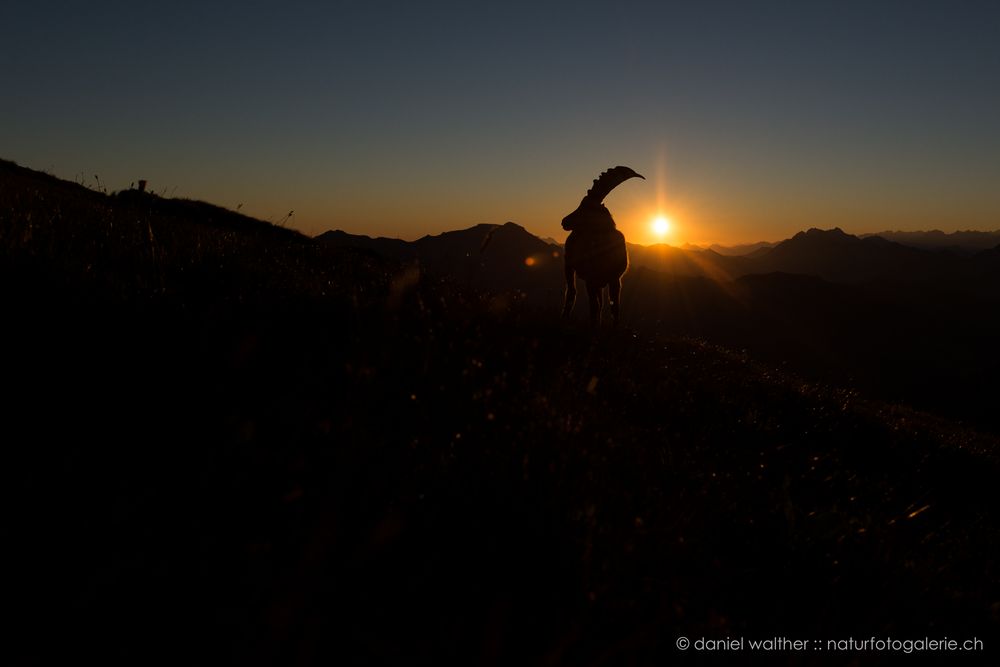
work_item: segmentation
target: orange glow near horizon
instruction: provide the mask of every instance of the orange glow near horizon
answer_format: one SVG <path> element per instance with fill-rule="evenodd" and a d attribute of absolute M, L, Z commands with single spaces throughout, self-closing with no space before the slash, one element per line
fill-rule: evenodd
<path fill-rule="evenodd" d="M 629 242 L 641 245 L 654 245 L 658 244 L 681 245 L 688 240 L 686 236 L 692 232 L 688 224 L 679 224 L 679 217 L 675 211 L 665 212 L 663 208 L 654 206 L 647 203 L 622 212 L 620 228 Z"/>

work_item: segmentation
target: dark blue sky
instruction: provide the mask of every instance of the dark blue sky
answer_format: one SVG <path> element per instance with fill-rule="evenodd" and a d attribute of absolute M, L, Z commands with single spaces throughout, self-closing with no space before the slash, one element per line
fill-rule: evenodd
<path fill-rule="evenodd" d="M 68 178 L 100 176 L 113 190 L 145 177 L 156 188 L 278 219 L 294 208 L 293 224 L 312 234 L 328 228 L 409 238 L 482 222 L 517 221 L 536 233 L 562 238 L 558 220 L 575 206 L 597 173 L 617 163 L 631 166 L 649 177 L 623 185 L 607 202 L 630 239 L 649 242 L 648 219 L 660 211 L 676 222 L 670 242 L 775 240 L 814 225 L 858 232 L 894 228 L 1000 228 L 1000 2 L 798 2 L 524 3 L 248 2 L 232 3 L 38 2 L 0 8 L 0 50 L 4 103 L 0 107 L 0 156 Z"/>

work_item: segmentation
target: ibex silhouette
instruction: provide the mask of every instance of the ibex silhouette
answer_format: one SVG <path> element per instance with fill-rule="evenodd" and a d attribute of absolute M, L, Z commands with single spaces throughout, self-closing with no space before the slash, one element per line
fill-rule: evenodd
<path fill-rule="evenodd" d="M 586 282 L 590 306 L 591 325 L 598 326 L 601 320 L 603 287 L 608 286 L 613 321 L 617 325 L 620 315 L 621 278 L 628 267 L 628 257 L 624 235 L 616 229 L 615 223 L 609 211 L 603 204 L 604 199 L 616 186 L 633 177 L 645 178 L 627 166 L 616 166 L 600 174 L 582 200 L 578 208 L 562 220 L 563 229 L 571 232 L 566 241 L 564 248 L 566 288 L 563 317 L 569 317 L 576 301 L 576 273 Z"/>

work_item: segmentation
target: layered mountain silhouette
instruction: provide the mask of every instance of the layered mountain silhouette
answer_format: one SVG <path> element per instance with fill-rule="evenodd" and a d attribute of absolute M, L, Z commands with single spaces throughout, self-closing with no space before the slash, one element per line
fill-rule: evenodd
<path fill-rule="evenodd" d="M 886 231 L 857 234 L 860 239 L 879 237 L 905 246 L 927 250 L 950 252 L 962 255 L 971 255 L 994 247 L 1000 243 L 1000 230 L 992 231 L 977 231 L 971 230 L 946 233 L 939 230 L 929 231 Z M 750 255 L 774 247 L 777 243 L 762 241 L 760 242 L 728 246 L 713 244 L 707 248 L 723 255 Z"/>
<path fill-rule="evenodd" d="M 950 257 L 935 253 L 929 253 L 895 243 L 876 236 L 863 239 L 847 234 L 840 229 L 824 230 L 813 228 L 780 243 L 768 251 L 754 257 L 753 273 L 762 273 L 774 271 L 817 276 L 834 282 L 863 283 L 878 280 L 920 281 L 937 277 L 953 264 Z"/>
<path fill-rule="evenodd" d="M 959 231 L 948 233 L 938 230 L 930 231 L 885 231 L 872 234 L 861 234 L 862 238 L 876 236 L 908 246 L 929 250 L 938 250 L 952 252 L 959 254 L 968 255 L 995 247 L 1000 243 L 1000 230 L 992 231 Z"/>
<path fill-rule="evenodd" d="M 988 397 L 1000 395 L 1000 367 L 992 348 L 1000 336 L 1000 249 L 994 248 L 970 255 L 915 248 L 874 236 L 861 238 L 837 229 L 823 230 L 812 228 L 772 246 L 760 245 L 746 255 L 724 255 L 711 249 L 629 245 L 631 268 L 625 277 L 622 298 L 625 322 L 638 329 L 706 339 L 753 353 L 809 377 L 859 387 L 873 394 L 1000 426 Z M 535 305 L 556 309 L 563 287 L 561 246 L 541 240 L 515 223 L 483 225 L 408 242 L 331 231 L 317 237 L 323 244 L 366 249 L 479 289 L 517 292 Z"/>
<path fill-rule="evenodd" d="M 712 250 L 722 255 L 731 256 L 737 256 L 750 255 L 773 247 L 775 243 L 763 241 L 749 244 L 740 244 L 732 246 L 726 246 L 718 244 L 711 244 L 708 249 Z"/>
<path fill-rule="evenodd" d="M 860 237 L 848 234 L 839 228 L 824 230 L 812 228 L 777 244 L 757 244 L 746 247 L 748 254 L 722 253 L 713 249 L 683 248 L 660 244 L 649 246 L 628 244 L 632 269 L 645 268 L 673 276 L 701 277 L 716 281 L 730 281 L 744 276 L 777 273 L 813 276 L 835 283 L 862 284 L 877 282 L 906 283 L 943 283 L 961 287 L 964 282 L 972 289 L 994 288 L 993 284 L 971 283 L 972 278 L 989 279 L 992 273 L 994 253 L 985 251 L 969 255 L 920 249 L 875 236 Z M 424 237 L 413 242 L 348 234 L 342 231 L 329 231 L 317 237 L 323 243 L 338 246 L 365 248 L 394 259 L 418 261 L 431 271 L 445 271 L 478 286 L 523 288 L 542 284 L 561 271 L 561 246 L 538 238 L 517 224 L 509 222 L 503 225 L 477 225 L 468 229 Z"/>

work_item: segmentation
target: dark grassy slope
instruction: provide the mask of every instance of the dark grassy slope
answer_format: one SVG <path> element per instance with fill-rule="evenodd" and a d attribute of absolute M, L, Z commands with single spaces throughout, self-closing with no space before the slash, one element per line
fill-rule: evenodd
<path fill-rule="evenodd" d="M 641 268 L 628 272 L 623 288 L 623 309 L 630 324 L 638 329 L 703 338 L 736 349 L 747 349 L 754 357 L 816 381 L 852 388 L 889 402 L 900 402 L 1000 434 L 1000 383 L 1000 362 L 994 350 L 1000 337 L 1000 302 L 939 286 L 846 285 L 830 283 L 811 276 L 786 274 L 749 275 L 727 284 L 704 279 L 671 277 Z"/>
<path fill-rule="evenodd" d="M 601 664 L 662 664 L 677 657 L 676 636 L 978 636 L 996 650 L 1000 594 L 996 441 L 919 414 L 800 383 L 733 353 L 695 342 L 618 332 L 596 339 L 504 298 L 467 291 L 366 254 L 317 246 L 291 233 L 256 225 L 219 226 L 198 212 L 179 217 L 155 199 L 109 198 L 3 164 L 0 168 L 0 235 L 5 362 L 4 450 L 8 511 L 8 605 L 19 612 L 9 651 L 17 663 L 93 655 L 145 663 L 180 655 L 185 663 L 328 664 Z"/>

